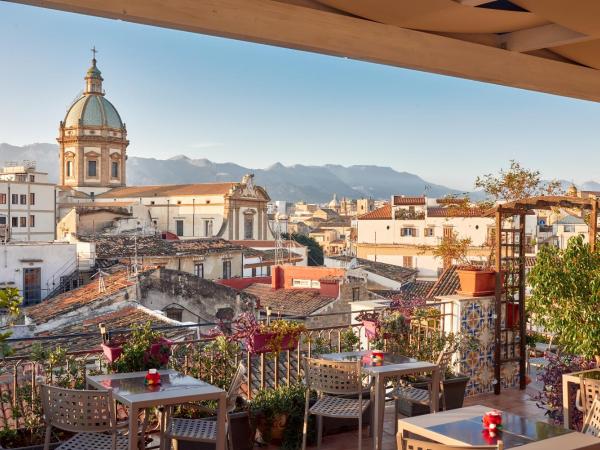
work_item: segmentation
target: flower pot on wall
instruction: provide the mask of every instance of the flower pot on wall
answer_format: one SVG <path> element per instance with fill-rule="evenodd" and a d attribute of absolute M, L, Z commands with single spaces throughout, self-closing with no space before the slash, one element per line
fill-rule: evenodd
<path fill-rule="evenodd" d="M 122 353 L 123 349 L 122 345 L 118 344 L 109 344 L 101 343 L 101 347 L 105 356 L 109 363 L 113 363 L 119 358 Z"/>
<path fill-rule="evenodd" d="M 276 351 L 292 350 L 297 347 L 299 339 L 299 335 L 295 334 L 290 334 L 279 336 L 274 333 L 256 333 L 250 337 L 247 341 L 248 348 L 251 353 L 266 353 Z"/>
<path fill-rule="evenodd" d="M 461 268 L 456 270 L 459 278 L 460 286 L 459 294 L 462 295 L 475 297 L 492 295 L 495 293 L 496 279 L 496 271 L 492 269 L 466 268 Z"/>

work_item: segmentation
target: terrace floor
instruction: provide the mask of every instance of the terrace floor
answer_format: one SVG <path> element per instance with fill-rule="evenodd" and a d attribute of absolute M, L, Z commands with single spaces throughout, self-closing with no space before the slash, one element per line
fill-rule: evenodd
<path fill-rule="evenodd" d="M 541 421 L 547 420 L 543 409 L 538 408 L 531 397 L 535 392 L 536 386 L 531 386 L 526 390 L 522 391 L 517 389 L 507 389 L 502 391 L 501 395 L 487 394 L 472 397 L 465 399 L 464 406 L 478 405 L 482 405 L 523 416 Z M 357 448 L 357 432 L 353 431 L 324 437 L 321 450 L 352 450 Z M 386 407 L 384 427 L 383 446 L 383 450 L 397 450 L 396 443 L 396 438 L 394 434 L 394 406 L 391 404 Z M 368 428 L 363 429 L 363 439 L 362 446 L 363 450 L 368 450 L 372 448 L 372 440 L 368 435 Z"/>

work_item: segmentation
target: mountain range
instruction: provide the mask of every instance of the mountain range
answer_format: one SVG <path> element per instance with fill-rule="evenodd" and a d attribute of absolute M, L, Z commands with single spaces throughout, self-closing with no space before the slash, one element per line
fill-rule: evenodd
<path fill-rule="evenodd" d="M 264 169 L 247 168 L 234 163 L 216 163 L 206 159 L 193 159 L 180 155 L 164 160 L 129 156 L 127 162 L 127 185 L 171 184 L 234 181 L 241 180 L 242 176 L 248 173 L 255 173 L 255 184 L 265 187 L 273 200 L 319 202 L 329 201 L 335 192 L 338 197 L 386 199 L 394 194 L 440 196 L 448 194 L 458 194 L 462 191 L 429 182 L 417 175 L 406 172 L 400 172 L 386 166 L 364 165 L 343 166 L 330 164 L 319 166 L 299 165 L 285 166 L 278 162 Z M 22 146 L 15 146 L 0 142 L 0 164 L 10 161 L 35 160 L 39 171 L 48 172 L 50 181 L 56 182 L 58 178 L 58 145 L 48 143 L 38 143 Z M 600 190 L 600 184 L 591 181 L 583 184 L 581 188 L 591 190 Z"/>

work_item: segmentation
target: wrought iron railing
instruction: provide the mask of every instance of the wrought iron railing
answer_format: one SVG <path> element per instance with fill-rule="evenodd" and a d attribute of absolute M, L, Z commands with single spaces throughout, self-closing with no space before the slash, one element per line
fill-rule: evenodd
<path fill-rule="evenodd" d="M 24 356 L 12 356 L 0 360 L 0 428 L 11 428 L 30 427 L 40 422 L 41 407 L 38 396 L 39 383 L 46 383 L 81 388 L 85 387 L 86 375 L 106 373 L 110 368 L 100 348 L 78 351 L 68 351 L 68 342 L 77 337 L 91 336 L 84 333 L 76 335 L 14 339 L 8 341 L 15 347 L 33 340 L 44 344 L 45 352 L 34 349 Z M 336 326 L 308 329 L 300 335 L 297 345 L 293 348 L 269 353 L 255 354 L 250 353 L 243 342 L 237 342 L 238 347 L 234 363 L 244 361 L 247 367 L 246 395 L 250 399 L 257 390 L 292 384 L 303 376 L 300 362 L 304 356 L 341 351 L 368 349 L 371 342 L 366 339 L 362 322 L 346 326 Z M 208 360 L 214 360 L 213 355 L 204 353 L 204 349 L 213 341 L 213 337 L 202 337 L 176 342 L 172 345 L 169 366 L 183 373 L 191 374 L 210 383 L 218 382 L 210 364 L 205 364 L 195 359 L 201 354 Z M 431 317 L 421 317 L 410 321 L 412 345 L 416 349 L 428 336 L 445 334 L 455 331 L 456 317 L 454 304 L 450 302 L 427 304 L 433 309 Z M 154 329 L 165 331 L 180 328 L 205 328 L 208 324 L 186 325 L 177 326 L 161 326 Z M 357 338 L 350 345 L 343 337 L 351 331 Z M 340 315 L 345 313 L 320 314 L 321 317 Z M 130 330 L 113 330 L 113 332 L 125 333 Z M 379 310 L 385 315 L 387 310 Z M 307 318 L 294 318 L 298 320 Z"/>

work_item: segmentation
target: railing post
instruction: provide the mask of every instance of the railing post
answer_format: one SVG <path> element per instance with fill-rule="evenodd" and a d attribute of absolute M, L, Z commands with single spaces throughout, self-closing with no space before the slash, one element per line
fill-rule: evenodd
<path fill-rule="evenodd" d="M 248 399 L 251 400 L 252 396 L 252 361 L 251 354 L 248 350 L 246 355 L 247 367 L 247 371 L 248 393 Z"/>

